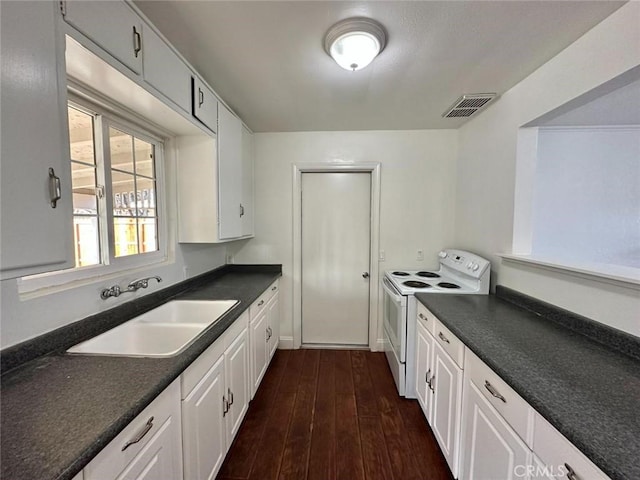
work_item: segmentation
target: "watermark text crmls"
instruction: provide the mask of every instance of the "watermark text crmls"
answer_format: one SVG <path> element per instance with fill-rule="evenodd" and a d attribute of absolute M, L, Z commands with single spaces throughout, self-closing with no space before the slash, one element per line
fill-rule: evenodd
<path fill-rule="evenodd" d="M 514 467 L 514 475 L 518 478 L 526 478 L 530 477 L 537 478 L 562 478 L 566 476 L 568 472 L 568 468 L 564 465 L 552 466 L 554 465 L 518 465 Z"/>

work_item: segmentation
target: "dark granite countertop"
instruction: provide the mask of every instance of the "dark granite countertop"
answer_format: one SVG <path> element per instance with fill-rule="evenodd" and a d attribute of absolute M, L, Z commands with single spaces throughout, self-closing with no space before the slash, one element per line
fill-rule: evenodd
<path fill-rule="evenodd" d="M 602 470 L 614 479 L 640 479 L 640 361 L 637 357 L 640 352 L 636 338 L 603 326 L 599 337 L 593 321 L 584 318 L 587 327 L 585 332 L 580 332 L 580 321 L 565 321 L 563 317 L 578 317 L 574 314 L 557 309 L 553 315 L 548 315 L 554 308 L 545 303 L 536 313 L 534 301 L 518 305 L 506 300 L 508 293 L 503 298 L 496 296 L 416 294 L 417 299 L 423 304 L 468 347 Z M 599 343 L 604 339 L 613 341 L 610 346 Z"/>
<path fill-rule="evenodd" d="M 59 350 L 15 366 L 16 357 L 22 354 L 19 348 L 14 349 L 2 365 L 14 367 L 2 376 L 1 406 L 1 476 L 2 480 L 71 479 L 163 390 L 237 319 L 262 292 L 281 275 L 281 265 L 255 268 L 240 266 L 219 269 L 215 274 L 167 288 L 164 296 L 160 290 L 152 300 L 134 300 L 131 304 L 144 302 L 144 311 L 172 299 L 238 299 L 241 303 L 212 326 L 181 354 L 170 358 L 138 358 L 73 355 L 64 354 L 64 349 L 75 343 L 58 345 Z M 124 305 L 113 309 L 117 314 L 106 312 L 93 317 L 101 317 L 111 326 L 125 321 L 140 313 L 141 307 Z M 73 327 L 63 327 L 65 333 L 82 331 L 85 338 L 101 332 L 87 333 L 86 318 Z M 33 352 L 43 347 L 41 342 L 37 346 L 28 341 L 23 348 Z M 64 335 L 55 333 L 47 335 L 50 341 Z"/>

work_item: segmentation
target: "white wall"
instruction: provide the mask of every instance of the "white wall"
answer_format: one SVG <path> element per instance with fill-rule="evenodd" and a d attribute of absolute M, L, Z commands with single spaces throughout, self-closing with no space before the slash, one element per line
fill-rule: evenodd
<path fill-rule="evenodd" d="M 229 252 L 235 252 L 235 263 L 283 263 L 281 336 L 287 345 L 293 336 L 292 272 L 293 258 L 292 167 L 293 163 L 346 161 L 351 162 L 380 162 L 381 169 L 380 249 L 386 252 L 386 261 L 380 263 L 380 272 L 394 268 L 409 267 L 435 268 L 437 264 L 437 251 L 446 246 L 451 246 L 453 235 L 453 211 L 457 133 L 452 130 L 419 131 L 320 132 L 255 134 L 255 228 L 256 238 L 229 247 Z M 425 260 L 419 263 L 416 258 L 418 248 L 425 252 Z M 378 339 L 381 332 L 379 324 Z"/>
<path fill-rule="evenodd" d="M 597 280 L 582 279 L 536 267 L 501 263 L 498 253 L 510 253 L 512 246 L 516 160 L 516 142 L 519 128 L 546 113 L 640 65 L 640 30 L 637 25 L 640 14 L 640 3 L 629 2 L 506 93 L 477 118 L 464 125 L 459 131 L 459 154 L 457 166 L 455 241 L 457 245 L 489 258 L 493 265 L 494 283 L 502 284 L 636 335 L 640 335 L 640 295 L 636 288 L 606 284 Z"/>
<path fill-rule="evenodd" d="M 169 243 L 170 259 L 165 263 L 116 276 L 67 288 L 51 294 L 37 296 L 27 299 L 19 296 L 16 278 L 0 282 L 0 348 L 4 348 L 34 337 L 157 290 L 161 289 L 186 278 L 199 274 L 225 264 L 226 245 L 181 245 L 176 242 L 177 234 L 175 181 L 167 180 L 167 208 L 169 231 Z M 125 286 L 132 280 L 150 275 L 159 275 L 163 278 L 163 283 L 150 282 L 149 287 L 134 294 L 126 293 L 117 298 L 102 300 L 99 296 L 101 290 L 117 283 L 121 286 Z M 165 179 L 175 179 L 175 162 L 171 154 L 167 152 Z"/>
<path fill-rule="evenodd" d="M 640 268 L 640 127 L 609 127 L 549 128 L 539 129 L 536 168 L 534 184 L 532 255 L 575 263 L 581 262 L 600 263 Z"/>

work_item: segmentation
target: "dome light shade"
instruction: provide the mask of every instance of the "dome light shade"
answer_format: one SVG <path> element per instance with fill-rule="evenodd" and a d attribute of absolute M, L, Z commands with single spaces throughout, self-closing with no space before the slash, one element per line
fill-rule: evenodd
<path fill-rule="evenodd" d="M 365 18 L 351 18 L 339 22 L 329 29 L 326 35 L 324 44 L 326 52 L 344 69 L 354 71 L 364 68 L 383 50 L 386 44 L 386 34 L 382 26 L 373 20 Z"/>

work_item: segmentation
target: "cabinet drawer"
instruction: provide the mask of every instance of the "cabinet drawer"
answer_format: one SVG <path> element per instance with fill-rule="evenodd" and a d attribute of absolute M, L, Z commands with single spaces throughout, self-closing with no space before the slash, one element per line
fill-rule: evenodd
<path fill-rule="evenodd" d="M 605 480 L 609 478 L 585 456 L 567 439 L 539 414 L 535 411 L 534 420 L 533 451 L 546 467 L 550 477 L 557 480 L 571 478 L 568 474 L 572 471 L 575 472 L 573 478 L 583 480 Z"/>
<path fill-rule="evenodd" d="M 470 379 L 482 393 L 489 402 L 528 445 L 531 446 L 531 437 L 533 409 L 510 387 L 492 370 L 474 354 L 469 350 L 467 350 L 464 369 L 466 377 Z"/>
<path fill-rule="evenodd" d="M 169 442 L 174 444 L 171 450 L 165 453 L 169 455 L 173 455 L 179 452 L 181 425 L 179 381 L 176 380 L 169 386 L 148 406 L 109 444 L 84 468 L 84 479 L 97 479 L 116 478 L 157 436 L 162 434 L 170 436 Z M 137 439 L 137 443 L 130 443 Z"/>
<path fill-rule="evenodd" d="M 418 302 L 417 305 L 417 317 L 418 319 L 430 334 L 435 335 L 435 328 L 436 318 L 425 306 Z"/>
<path fill-rule="evenodd" d="M 278 280 L 270 285 L 250 307 L 250 321 L 257 317 L 266 306 L 269 301 L 275 294 L 279 288 Z"/>
<path fill-rule="evenodd" d="M 464 352 L 465 348 L 463 343 L 435 317 L 432 318 L 435 320 L 433 333 L 436 341 L 443 349 L 454 361 L 461 369 L 463 367 L 464 359 Z"/>

